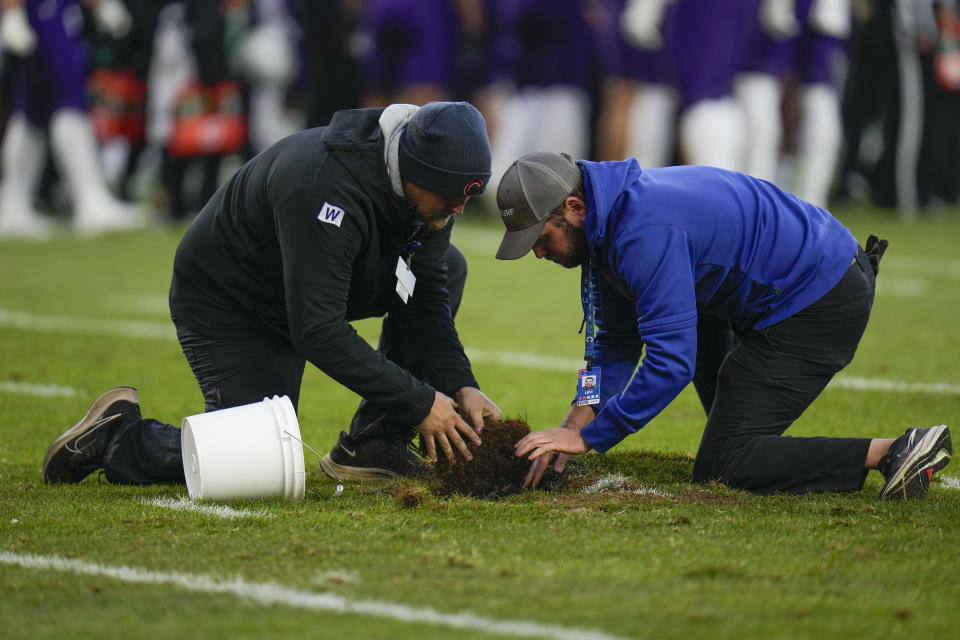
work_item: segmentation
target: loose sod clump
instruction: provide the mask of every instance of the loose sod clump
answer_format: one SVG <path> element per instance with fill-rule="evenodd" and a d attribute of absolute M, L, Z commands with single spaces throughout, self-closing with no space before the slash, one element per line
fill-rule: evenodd
<path fill-rule="evenodd" d="M 440 451 L 438 461 L 435 465 L 431 488 L 434 493 L 446 496 L 454 494 L 490 499 L 511 495 L 521 491 L 524 478 L 530 467 L 530 461 L 514 456 L 514 445 L 531 431 L 529 425 L 522 419 L 504 419 L 497 421 L 487 421 L 481 434 L 482 445 L 478 447 L 467 441 L 474 459 L 468 462 L 459 457 L 453 465 Z"/>

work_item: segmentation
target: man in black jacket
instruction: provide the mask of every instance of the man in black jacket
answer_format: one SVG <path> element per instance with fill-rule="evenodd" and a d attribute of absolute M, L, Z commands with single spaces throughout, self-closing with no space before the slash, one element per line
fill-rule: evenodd
<path fill-rule="evenodd" d="M 363 398 L 347 433 L 343 433 L 324 460 L 344 478 L 369 479 L 419 474 L 425 463 L 408 447 L 418 432 L 434 462 L 439 446 L 451 460 L 455 449 L 466 459 L 471 459 L 464 437 L 478 444 L 484 417 L 500 418 L 500 410 L 479 389 L 453 323 L 467 273 L 464 257 L 450 242 L 451 216 L 461 214 L 468 199 L 483 192 L 490 175 L 490 149 L 482 115 L 468 103 L 437 102 L 419 108 L 408 104 L 337 112 L 329 125 L 288 136 L 248 162 L 218 190 L 188 229 L 177 250 L 169 303 L 180 343 L 203 392 L 207 412 L 247 404 L 275 395 L 288 395 L 296 408 L 306 360 Z M 121 387 L 104 393 L 80 421 L 50 444 L 42 468 L 47 482 L 76 482 L 101 467 L 108 481 L 139 484 L 183 481 L 179 428 L 140 416 L 136 389 Z M 385 316 L 379 348 L 371 348 L 348 323 L 354 319 Z"/>

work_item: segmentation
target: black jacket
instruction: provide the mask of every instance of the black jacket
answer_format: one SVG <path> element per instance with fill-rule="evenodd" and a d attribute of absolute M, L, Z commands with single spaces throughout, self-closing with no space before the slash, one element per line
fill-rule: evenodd
<path fill-rule="evenodd" d="M 477 386 L 452 321 L 446 290 L 446 258 L 451 226 L 437 232 L 415 222 L 413 203 L 392 191 L 384 160 L 384 138 L 377 121 L 383 109 L 338 111 L 329 126 L 311 129 L 286 137 L 248 162 L 217 191 L 186 232 L 176 252 L 170 296 L 171 312 L 178 322 L 207 337 L 237 338 L 254 332 L 271 331 L 289 340 L 294 350 L 332 378 L 359 395 L 391 407 L 392 418 L 417 425 L 431 411 L 435 388 L 448 394 L 464 386 Z M 347 322 L 389 313 L 403 314 L 407 346 L 428 359 L 428 380 L 420 381 L 373 349 Z M 398 256 L 406 257 L 413 242 L 420 241 L 410 264 L 417 279 L 414 294 L 405 305 L 396 292 Z"/>

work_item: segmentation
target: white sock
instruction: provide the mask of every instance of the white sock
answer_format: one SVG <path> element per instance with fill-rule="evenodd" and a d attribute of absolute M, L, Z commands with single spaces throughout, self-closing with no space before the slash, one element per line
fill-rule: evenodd
<path fill-rule="evenodd" d="M 669 164 L 672 158 L 674 145 L 675 113 L 677 106 L 677 99 L 673 89 L 666 85 L 652 84 L 643 84 L 634 94 L 628 117 L 627 154 L 635 158 L 643 168 L 661 167 Z"/>
<path fill-rule="evenodd" d="M 770 74 L 756 73 L 744 73 L 739 75 L 735 82 L 735 93 L 738 100 L 743 107 L 747 125 L 747 135 L 745 143 L 745 154 L 744 171 L 753 176 L 775 182 L 779 160 L 779 154 L 782 135 L 782 123 L 780 109 L 782 90 L 780 81 Z"/>
<path fill-rule="evenodd" d="M 701 101 L 688 108 L 681 117 L 680 128 L 685 154 L 685 161 L 689 164 L 705 165 L 739 171 L 743 168 L 743 152 L 745 132 L 745 121 L 741 107 L 731 96 L 725 98 Z"/>
<path fill-rule="evenodd" d="M 73 108 L 63 108 L 53 114 L 50 124 L 51 149 L 61 175 L 73 198 L 74 225 L 80 231 L 91 231 L 138 226 L 143 222 L 134 217 L 134 207 L 115 198 L 106 186 L 98 149 L 98 144 L 91 121 L 87 113 Z"/>
<path fill-rule="evenodd" d="M 825 84 L 803 86 L 801 98 L 802 118 L 799 135 L 799 145 L 800 161 L 798 185 L 796 191 L 798 196 L 821 207 L 827 207 L 829 192 L 836 168 L 842 137 L 842 128 L 838 96 L 834 88 Z"/>
<path fill-rule="evenodd" d="M 31 235 L 34 231 L 39 234 L 44 231 L 48 221 L 40 216 L 33 207 L 33 200 L 43 166 L 45 154 L 44 137 L 41 131 L 29 123 L 22 112 L 17 112 L 11 116 L 6 128 L 0 151 L 2 159 L 3 177 L 0 184 L 0 233 L 20 233 Z"/>

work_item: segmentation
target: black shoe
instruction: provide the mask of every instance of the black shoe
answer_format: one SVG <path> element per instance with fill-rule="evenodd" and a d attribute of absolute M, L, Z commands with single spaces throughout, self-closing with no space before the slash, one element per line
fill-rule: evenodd
<path fill-rule="evenodd" d="M 82 419 L 52 442 L 46 451 L 42 468 L 44 478 L 47 483 L 76 483 L 102 466 L 103 456 L 113 429 L 122 423 L 124 417 L 140 418 L 137 389 L 129 387 L 118 387 L 104 393 L 96 399 Z"/>
<path fill-rule="evenodd" d="M 403 477 L 422 477 L 430 471 L 431 466 L 405 443 L 401 441 L 391 441 L 375 438 L 356 440 L 349 437 L 345 432 L 341 432 L 337 443 L 323 459 L 322 467 L 329 477 L 335 478 L 328 468 L 332 468 L 342 479 L 372 481 Z"/>
<path fill-rule="evenodd" d="M 942 425 L 924 429 L 916 428 L 907 429 L 904 435 L 893 442 L 888 453 L 881 459 L 878 468 L 885 478 L 886 483 L 880 494 L 880 499 L 903 499 L 923 496 L 927 492 L 933 473 L 945 467 L 950 460 L 952 453 L 951 435 L 947 426 Z"/>

